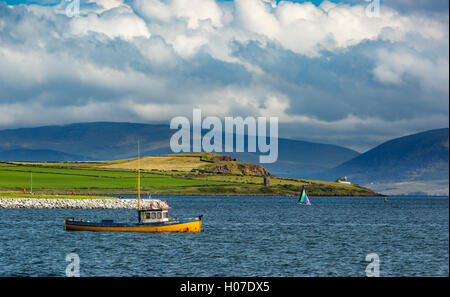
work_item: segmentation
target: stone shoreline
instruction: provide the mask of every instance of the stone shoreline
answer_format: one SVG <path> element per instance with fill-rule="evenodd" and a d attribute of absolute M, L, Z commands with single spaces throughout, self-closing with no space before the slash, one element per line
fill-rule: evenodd
<path fill-rule="evenodd" d="M 136 199 L 63 199 L 53 198 L 49 199 L 41 198 L 0 198 L 0 209 L 17 209 L 24 208 L 47 209 L 137 209 L 138 204 Z"/>

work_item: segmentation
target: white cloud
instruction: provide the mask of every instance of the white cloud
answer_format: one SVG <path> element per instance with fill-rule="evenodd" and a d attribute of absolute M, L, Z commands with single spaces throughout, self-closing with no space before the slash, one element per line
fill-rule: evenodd
<path fill-rule="evenodd" d="M 236 14 L 238 18 L 240 23 L 243 27 L 249 31 L 257 33 L 261 35 L 266 36 L 270 38 L 275 38 L 279 32 L 281 28 L 279 23 L 275 16 L 271 11 L 272 10 L 271 6 L 264 2 L 259 0 L 236 0 L 235 3 L 236 10 Z"/>
<path fill-rule="evenodd" d="M 399 85 L 404 82 L 404 77 L 408 75 L 417 78 L 424 89 L 429 89 L 436 90 L 448 93 L 449 71 L 449 64 L 448 59 L 438 57 L 435 62 L 430 59 L 418 56 L 410 51 L 399 49 L 400 50 L 391 51 L 384 49 L 378 49 L 377 54 L 378 64 L 373 71 L 376 78 L 383 83 L 389 83 Z"/>
<path fill-rule="evenodd" d="M 209 20 L 213 26 L 218 27 L 222 27 L 222 13 L 218 6 L 214 0 L 173 0 L 170 7 L 173 12 L 174 16 L 187 19 L 187 25 L 189 29 L 194 29 L 198 28 L 201 21 Z"/>
<path fill-rule="evenodd" d="M 5 115 L 1 117 L 0 126 L 23 125 L 25 119 L 32 124 L 78 121 L 121 119 L 125 121 L 165 121 L 175 115 L 189 115 L 193 107 L 200 107 L 205 115 L 224 116 L 279 116 L 282 124 L 291 125 L 293 135 L 300 132 L 295 127 L 302 125 L 322 138 L 325 130 L 337 136 L 351 132 L 395 125 L 406 132 L 407 122 L 428 127 L 448 118 L 448 14 L 400 13 L 384 4 L 379 19 L 365 16 L 365 1 L 360 1 L 353 5 L 337 4 L 325 0 L 319 5 L 281 1 L 277 4 L 268 0 L 236 0 L 232 2 L 217 2 L 213 0 L 133 0 L 99 0 L 83 9 L 79 18 L 68 18 L 65 14 L 65 1 L 54 7 L 34 5 L 9 6 L 0 2 L 0 109 Z M 428 124 L 421 120 L 424 114 L 434 119 Z M 394 113 L 396 106 L 388 103 L 397 101 L 403 107 Z M 415 96 L 407 97 L 412 91 Z M 360 54 L 367 49 L 366 55 Z M 379 104 L 370 101 L 379 100 Z"/>
<path fill-rule="evenodd" d="M 406 17 L 399 14 L 385 5 L 379 17 L 368 17 L 365 12 L 365 5 L 355 5 L 351 6 L 343 4 L 338 5 L 325 1 L 318 7 L 309 2 L 301 3 L 296 3 L 285 1 L 281 1 L 276 8 L 272 8 L 260 0 L 236 0 L 236 13 L 239 17 L 242 26 L 248 30 L 277 41 L 284 47 L 300 54 L 311 56 L 319 56 L 322 49 L 330 50 L 343 49 L 356 45 L 366 40 L 381 40 L 400 41 L 405 39 L 407 33 L 419 34 L 424 38 L 439 39 L 448 37 L 447 22 L 435 20 L 417 15 L 413 17 Z"/>
<path fill-rule="evenodd" d="M 176 65 L 177 61 L 177 56 L 172 47 L 164 42 L 164 40 L 160 38 L 156 38 L 146 39 L 142 38 L 134 40 L 134 44 L 139 50 L 142 55 L 149 61 L 154 64 L 163 66 L 170 69 Z"/>
<path fill-rule="evenodd" d="M 167 2 L 156 0 L 134 0 L 133 6 L 136 11 L 145 18 L 150 29 L 154 34 L 162 36 L 167 43 L 171 45 L 180 56 L 187 58 L 197 53 L 202 46 L 207 44 L 214 48 L 211 53 L 225 49 L 226 53 L 230 39 L 221 37 L 217 38 L 221 29 L 225 23 L 231 21 L 230 14 L 227 9 L 221 9 L 217 3 L 213 0 L 172 0 Z M 225 59 L 229 58 L 227 54 L 219 55 Z M 216 46 L 219 42 L 220 46 Z"/>
<path fill-rule="evenodd" d="M 90 0 L 87 2 L 95 3 L 102 7 L 103 9 L 104 10 L 99 10 L 99 12 L 104 12 L 102 11 L 108 10 L 119 7 L 123 6 L 124 4 L 123 0 Z"/>
<path fill-rule="evenodd" d="M 130 110 L 137 115 L 142 119 L 153 122 L 158 121 L 165 121 L 172 118 L 186 113 L 187 110 L 192 110 L 192 106 L 188 103 L 175 106 L 171 104 L 163 103 L 137 103 L 132 100 L 129 100 L 124 102 L 124 107 Z"/>
<path fill-rule="evenodd" d="M 222 27 L 222 20 L 223 14 L 217 3 L 213 0 L 175 0 L 167 1 L 167 4 L 158 0 L 134 0 L 133 6 L 150 21 L 154 20 L 169 21 L 171 17 L 182 19 L 186 21 L 187 28 L 193 30 L 197 29 L 202 21 L 210 21 L 213 26 L 218 27 Z"/>
<path fill-rule="evenodd" d="M 174 40 L 172 44 L 176 52 L 180 55 L 184 57 L 187 57 L 192 55 L 196 53 L 201 46 L 204 45 L 208 43 L 208 39 L 204 37 L 196 35 L 192 36 L 181 35 L 177 35 Z"/>
<path fill-rule="evenodd" d="M 99 15 L 94 13 L 83 16 L 72 18 L 70 25 L 73 34 L 78 35 L 84 35 L 89 33 L 90 31 L 104 34 L 111 38 L 120 37 L 127 39 L 140 36 L 148 38 L 151 35 L 144 21 L 136 15 L 133 12 L 129 7 L 122 6 L 118 8 L 114 8 Z"/>

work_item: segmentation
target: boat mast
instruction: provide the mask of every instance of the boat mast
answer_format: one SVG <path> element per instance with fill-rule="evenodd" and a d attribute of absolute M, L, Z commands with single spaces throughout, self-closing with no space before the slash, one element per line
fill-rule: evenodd
<path fill-rule="evenodd" d="M 138 141 L 138 171 L 137 169 L 138 173 L 138 212 L 140 209 L 140 148 L 139 139 Z"/>

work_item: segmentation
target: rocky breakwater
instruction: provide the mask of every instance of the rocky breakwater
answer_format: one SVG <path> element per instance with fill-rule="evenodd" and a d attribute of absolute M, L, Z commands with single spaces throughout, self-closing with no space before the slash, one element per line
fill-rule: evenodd
<path fill-rule="evenodd" d="M 0 208 L 30 208 L 53 209 L 124 209 L 137 209 L 137 199 L 63 199 L 53 198 L 49 199 L 41 198 L 0 198 Z"/>

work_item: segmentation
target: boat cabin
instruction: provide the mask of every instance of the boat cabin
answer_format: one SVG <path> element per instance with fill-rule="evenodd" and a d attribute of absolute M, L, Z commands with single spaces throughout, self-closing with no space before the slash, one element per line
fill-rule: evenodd
<path fill-rule="evenodd" d="M 169 221 L 168 211 L 169 207 L 166 201 L 157 200 L 155 199 L 145 201 L 145 199 L 142 204 L 142 208 L 138 208 L 138 221 L 142 223 L 147 223 L 162 222 Z"/>
<path fill-rule="evenodd" d="M 159 209 L 147 209 L 143 210 L 139 210 L 138 213 L 140 221 L 140 222 L 144 223 L 155 222 L 160 222 L 169 221 L 168 211 L 167 210 Z"/>

